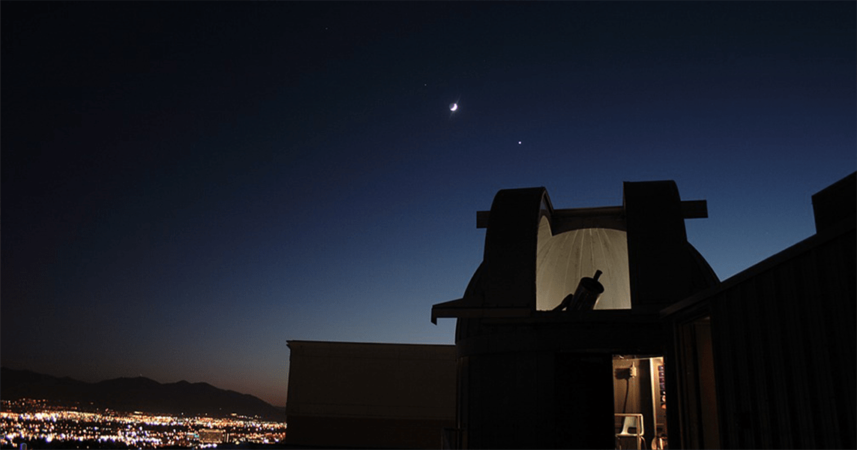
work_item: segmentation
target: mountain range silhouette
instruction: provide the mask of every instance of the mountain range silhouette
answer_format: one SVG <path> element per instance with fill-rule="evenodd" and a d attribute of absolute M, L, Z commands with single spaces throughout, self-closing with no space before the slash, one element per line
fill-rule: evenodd
<path fill-rule="evenodd" d="M 284 408 L 278 408 L 254 396 L 217 388 L 207 383 L 192 383 L 185 381 L 163 384 L 145 377 L 119 378 L 93 383 L 89 383 L 66 377 L 61 378 L 25 370 L 19 370 L 2 367 L 0 371 L 0 397 L 4 400 L 16 400 L 24 398 L 43 399 L 55 405 L 75 406 L 82 410 L 107 409 L 125 412 L 137 411 L 156 414 L 195 416 L 225 417 L 235 414 L 251 417 L 255 416 L 272 421 L 286 421 Z"/>

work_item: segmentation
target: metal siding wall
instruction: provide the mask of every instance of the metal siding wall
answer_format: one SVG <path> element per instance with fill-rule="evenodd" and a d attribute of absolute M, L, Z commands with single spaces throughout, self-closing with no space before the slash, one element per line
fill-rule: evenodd
<path fill-rule="evenodd" d="M 760 294 L 757 290 L 757 283 L 750 282 L 740 287 L 742 301 L 745 305 L 745 315 L 748 319 L 745 323 L 747 330 L 747 337 L 745 358 L 752 366 L 752 380 L 750 392 L 748 413 L 745 419 L 748 432 L 752 437 L 752 446 L 758 448 L 770 448 L 770 424 L 767 419 L 768 405 L 765 389 L 765 373 L 769 367 L 767 359 L 759 356 L 765 352 L 764 344 L 761 340 L 763 327 L 765 327 L 775 320 L 774 311 L 763 311 L 759 303 Z"/>
<path fill-rule="evenodd" d="M 797 281 L 802 281 L 802 296 L 798 298 L 804 318 L 808 339 L 803 349 L 806 357 L 803 369 L 807 371 L 809 386 L 809 399 L 814 423 L 812 447 L 819 448 L 840 447 L 834 444 L 839 435 L 834 414 L 835 409 L 827 406 L 835 404 L 831 374 L 831 364 L 830 343 L 827 339 L 825 330 L 828 325 L 824 322 L 823 313 L 829 306 L 828 286 L 820 286 L 815 256 L 817 252 L 813 251 L 790 262 L 798 272 Z M 810 299 L 817 299 L 812 304 L 807 301 Z"/>
<path fill-rule="evenodd" d="M 739 385 L 743 392 L 738 413 L 740 432 L 739 434 L 744 442 L 743 447 L 761 448 L 762 444 L 759 439 L 760 424 L 759 407 L 763 405 L 758 397 L 761 393 L 762 383 L 759 379 L 760 374 L 764 371 L 764 361 L 757 356 L 761 351 L 760 341 L 755 337 L 761 325 L 759 312 L 756 306 L 754 285 L 750 282 L 737 287 L 738 297 L 743 309 L 741 316 L 741 337 L 742 345 L 738 347 L 741 358 L 736 366 L 742 374 L 739 380 Z"/>
<path fill-rule="evenodd" d="M 853 448 L 855 443 L 855 325 L 855 239 L 852 231 L 796 255 L 710 297 L 722 444 L 725 448 Z"/>
<path fill-rule="evenodd" d="M 770 421 L 772 432 L 770 438 L 772 447 L 779 448 L 793 448 L 795 444 L 794 437 L 791 433 L 792 427 L 792 418 L 788 415 L 789 409 L 785 407 L 781 393 L 790 391 L 794 383 L 790 380 L 792 367 L 789 363 L 794 361 L 791 354 L 790 349 L 795 347 L 787 342 L 790 331 L 783 321 L 772 316 L 772 320 L 768 320 L 763 330 L 766 341 L 765 347 L 768 354 L 766 376 L 766 394 L 769 400 Z M 778 299 L 784 298 L 785 294 L 782 283 L 777 281 L 778 272 L 768 272 L 757 280 L 755 284 L 757 291 L 771 293 L 759 296 L 759 306 L 762 311 L 772 311 L 783 308 Z M 784 309 L 778 313 L 778 317 L 787 317 L 791 313 Z"/>
<path fill-rule="evenodd" d="M 834 352 L 831 359 L 830 373 L 832 385 L 837 388 L 831 393 L 836 396 L 835 422 L 839 432 L 839 440 L 837 444 L 851 448 L 857 447 L 857 437 L 855 437 L 855 423 L 857 423 L 857 383 L 855 379 L 857 371 L 857 342 L 854 322 L 857 315 L 857 261 L 855 255 L 857 244 L 854 233 L 850 233 L 838 242 L 832 242 L 819 248 L 817 252 L 819 259 L 826 264 L 820 267 L 819 278 L 821 284 L 828 287 L 827 293 L 837 308 L 826 308 L 822 311 L 829 345 Z M 828 269 L 835 266 L 834 272 Z"/>
<path fill-rule="evenodd" d="M 811 447 L 811 435 L 807 433 L 813 429 L 812 416 L 804 413 L 810 409 L 808 402 L 808 388 L 807 373 L 804 369 L 805 359 L 803 352 L 807 339 L 804 326 L 800 326 L 803 313 L 802 305 L 795 301 L 795 297 L 801 296 L 792 267 L 785 265 L 771 275 L 775 279 L 774 286 L 781 288 L 772 292 L 770 303 L 778 304 L 779 313 L 776 322 L 785 339 L 785 350 L 790 356 L 790 363 L 786 372 L 790 377 L 791 382 L 788 390 L 784 391 L 780 398 L 779 407 L 792 413 L 792 442 L 794 448 L 803 447 Z M 781 435 L 789 430 L 780 430 Z"/>
<path fill-rule="evenodd" d="M 732 321 L 719 319 L 725 316 L 724 310 L 727 310 L 726 294 L 710 299 L 710 318 L 712 325 L 712 341 L 715 365 L 715 374 L 718 391 L 718 409 L 720 416 L 720 423 L 721 444 L 725 449 L 735 446 L 732 439 L 737 433 L 737 423 L 734 412 L 737 408 L 737 397 L 721 395 L 722 392 L 736 392 L 739 375 L 738 371 L 732 370 L 731 356 L 737 351 L 734 347 L 736 340 L 729 337 L 736 333 L 736 326 Z"/>

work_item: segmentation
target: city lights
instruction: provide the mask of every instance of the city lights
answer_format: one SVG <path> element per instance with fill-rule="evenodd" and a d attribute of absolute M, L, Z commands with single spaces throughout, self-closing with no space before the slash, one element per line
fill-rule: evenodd
<path fill-rule="evenodd" d="M 176 447 L 211 447 L 221 443 L 241 444 L 246 443 L 262 444 L 282 442 L 285 438 L 286 426 L 285 422 L 274 422 L 232 414 L 229 418 L 197 417 L 182 417 L 149 414 L 137 411 L 128 413 L 106 410 L 92 412 L 54 406 L 43 400 L 24 399 L 13 401 L 3 400 L 0 412 L 0 445 L 17 447 L 20 442 L 30 442 L 43 440 L 48 443 L 55 441 L 106 444 L 120 443 L 130 447 L 145 448 Z"/>

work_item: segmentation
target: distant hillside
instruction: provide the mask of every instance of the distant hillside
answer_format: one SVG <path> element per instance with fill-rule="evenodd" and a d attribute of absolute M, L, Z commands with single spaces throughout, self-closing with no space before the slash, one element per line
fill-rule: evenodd
<path fill-rule="evenodd" d="M 254 396 L 217 388 L 206 383 L 191 383 L 184 381 L 165 385 L 144 377 L 112 379 L 95 383 L 88 383 L 65 377 L 59 378 L 30 371 L 4 368 L 0 368 L 0 397 L 4 400 L 15 400 L 23 398 L 45 399 L 56 404 L 89 406 L 98 408 L 129 412 L 137 411 L 176 415 L 207 415 L 215 417 L 227 416 L 233 413 L 248 416 L 259 416 L 268 420 L 285 421 L 285 413 L 281 408 L 277 408 Z"/>

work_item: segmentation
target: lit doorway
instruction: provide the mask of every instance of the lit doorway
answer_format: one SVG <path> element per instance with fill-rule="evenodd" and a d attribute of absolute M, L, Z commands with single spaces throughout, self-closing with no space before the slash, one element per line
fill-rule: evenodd
<path fill-rule="evenodd" d="M 663 356 L 615 355 L 613 361 L 614 405 L 614 426 L 616 437 L 616 449 L 668 449 L 666 414 L 666 391 Z"/>

